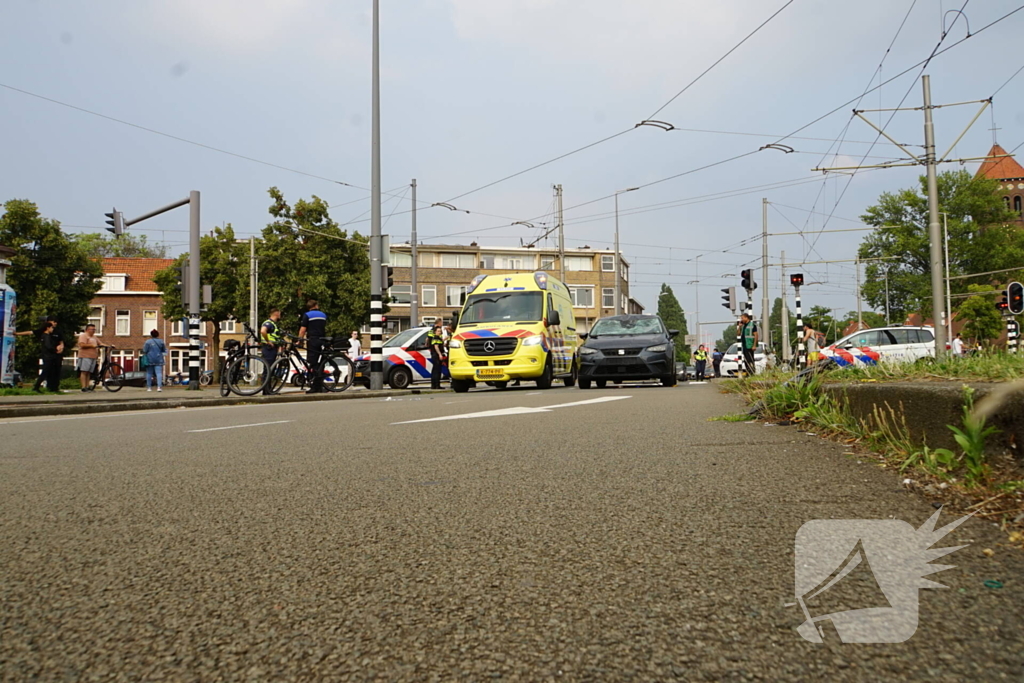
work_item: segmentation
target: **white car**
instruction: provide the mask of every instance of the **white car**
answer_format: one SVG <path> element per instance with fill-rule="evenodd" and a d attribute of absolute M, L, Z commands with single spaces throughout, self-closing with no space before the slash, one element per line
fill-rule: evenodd
<path fill-rule="evenodd" d="M 720 366 L 720 374 L 723 376 L 736 376 L 743 366 L 743 359 L 741 347 L 738 343 L 734 343 L 727 350 L 723 356 Z M 755 373 L 761 373 L 767 368 L 767 358 L 766 353 L 767 347 L 764 342 L 759 342 L 758 346 L 755 350 L 754 361 L 755 359 Z"/>
<path fill-rule="evenodd" d="M 912 362 L 921 358 L 935 355 L 935 340 L 933 327 L 886 327 L 858 331 L 839 340 L 834 344 L 820 350 L 821 357 L 831 357 L 839 366 L 874 365 L 880 362 Z"/>

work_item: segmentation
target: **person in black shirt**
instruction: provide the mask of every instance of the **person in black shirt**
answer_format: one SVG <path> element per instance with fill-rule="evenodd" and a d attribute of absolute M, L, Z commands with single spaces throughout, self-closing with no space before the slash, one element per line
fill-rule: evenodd
<path fill-rule="evenodd" d="M 323 374 L 318 368 L 323 347 L 323 339 L 326 335 L 327 316 L 320 310 L 317 301 L 311 299 L 307 301 L 308 311 L 302 315 L 300 322 L 299 337 L 307 339 L 306 354 L 306 359 L 312 374 L 310 388 L 306 393 L 320 393 L 325 391 L 323 384 L 324 380 Z"/>
<path fill-rule="evenodd" d="M 53 392 L 59 392 L 60 386 L 60 377 L 64 344 L 60 337 L 56 332 L 57 319 L 50 315 L 46 320 L 34 333 L 42 347 L 41 355 L 42 363 L 42 370 L 33 387 L 34 391 L 41 392 L 41 384 L 45 381 L 47 390 Z"/>

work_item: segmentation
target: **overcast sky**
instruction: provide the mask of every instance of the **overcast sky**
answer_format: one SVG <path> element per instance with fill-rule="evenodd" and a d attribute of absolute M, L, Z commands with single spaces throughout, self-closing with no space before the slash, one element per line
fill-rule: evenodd
<path fill-rule="evenodd" d="M 420 237 L 434 243 L 518 244 L 540 230 L 508 225 L 517 219 L 551 224 L 552 184 L 563 185 L 567 246 L 611 247 L 613 199 L 593 200 L 750 152 L 799 128 L 927 57 L 940 39 L 942 14 L 963 3 L 952 0 L 797 0 L 655 117 L 681 128 L 757 135 L 633 129 L 783 5 L 785 0 L 382 0 L 381 21 L 383 188 L 402 196 L 410 179 L 417 177 L 421 202 L 449 201 L 470 214 L 436 208 L 419 211 Z M 0 198 L 29 198 L 70 230 L 97 229 L 114 205 L 130 218 L 200 190 L 204 229 L 230 221 L 240 235 L 256 234 L 269 221 L 267 187 L 278 185 L 289 200 L 316 194 L 329 202 L 339 223 L 367 218 L 368 192 L 331 181 L 370 187 L 370 0 L 99 0 L 87 3 L 6 0 L 0 10 L 0 83 L 163 133 L 317 176 L 290 172 L 176 140 L 0 87 L 3 162 L 0 166 Z M 863 233 L 816 233 L 848 227 L 881 192 L 914 185 L 921 168 L 898 168 L 824 180 L 814 166 L 881 162 L 905 155 L 890 144 L 876 144 L 874 131 L 851 115 L 852 103 L 797 134 L 786 141 L 797 153 L 766 150 L 620 196 L 621 242 L 632 265 L 632 294 L 653 311 L 660 282 L 670 282 L 687 312 L 694 311 L 698 290 L 703 321 L 724 320 L 718 288 L 737 283 L 740 264 L 760 265 L 760 239 L 732 246 L 761 234 L 762 196 L 770 200 L 769 231 L 807 230 L 806 236 L 771 237 L 772 264 L 783 249 L 789 261 L 851 258 Z M 942 46 L 976 35 L 935 58 L 929 66 L 935 104 L 986 99 L 1023 65 L 1015 49 L 1024 26 L 1024 10 L 981 32 L 981 28 L 1018 7 L 1018 0 L 973 0 Z M 855 308 L 853 267 L 808 265 L 806 301 L 847 311 Z M 993 100 L 999 142 L 1009 150 L 1024 142 L 1024 76 L 1017 77 Z M 860 108 L 896 107 L 921 105 L 920 68 L 865 96 Z M 187 241 L 188 212 L 182 208 L 134 228 L 180 252 Z M 938 150 L 944 152 L 977 110 L 971 105 L 936 111 Z M 987 111 L 955 150 L 960 157 L 984 156 L 992 144 L 992 118 Z M 898 113 L 886 130 L 902 143 L 923 144 L 922 113 Z M 408 240 L 408 195 L 385 203 L 386 233 Z M 456 196 L 627 129 L 612 140 L 466 196 Z M 797 179 L 806 183 L 689 203 L 679 201 Z M 770 269 L 770 296 L 777 297 L 780 271 Z M 685 284 L 696 277 L 694 257 L 700 253 L 701 288 Z M 887 55 L 886 50 L 912 5 L 908 20 Z M 368 221 L 349 226 L 368 233 Z"/>

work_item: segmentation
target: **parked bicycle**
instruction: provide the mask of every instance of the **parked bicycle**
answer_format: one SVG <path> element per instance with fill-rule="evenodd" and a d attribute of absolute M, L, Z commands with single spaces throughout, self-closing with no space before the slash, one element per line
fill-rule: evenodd
<path fill-rule="evenodd" d="M 246 334 L 246 338 L 244 343 L 234 340 L 228 340 L 223 347 L 227 353 L 221 362 L 220 383 L 220 396 L 227 396 L 233 391 L 230 380 L 231 374 L 231 369 L 238 360 L 259 349 L 260 342 L 258 337 L 248 324 L 243 323 Z M 237 368 L 241 371 L 244 367 L 240 364 Z M 242 378 L 237 377 L 236 382 Z"/>
<path fill-rule="evenodd" d="M 102 383 L 105 389 L 111 392 L 118 392 L 124 384 L 124 372 L 121 364 L 111 361 L 111 355 L 115 348 L 111 346 L 101 345 L 100 348 L 103 356 L 102 363 L 97 363 L 90 377 L 89 391 L 94 391 L 97 386 Z"/>
<path fill-rule="evenodd" d="M 293 386 L 300 388 L 312 385 L 312 380 L 319 372 L 323 377 L 323 388 L 330 392 L 342 392 L 350 387 L 354 378 L 353 366 L 347 355 L 348 339 L 341 337 L 330 337 L 322 339 L 324 346 L 316 368 L 311 368 L 305 357 L 298 350 L 305 340 L 297 339 L 288 335 L 287 341 L 270 371 L 270 393 L 279 393 L 289 379 Z"/>

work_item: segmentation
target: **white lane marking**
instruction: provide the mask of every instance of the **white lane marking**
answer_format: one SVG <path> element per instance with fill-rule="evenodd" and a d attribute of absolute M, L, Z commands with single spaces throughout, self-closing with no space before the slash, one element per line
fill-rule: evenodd
<path fill-rule="evenodd" d="M 526 396 L 540 395 L 543 393 L 541 392 L 529 392 L 531 393 L 527 393 Z"/>
<path fill-rule="evenodd" d="M 287 423 L 294 422 L 294 420 L 282 420 L 278 421 L 229 426 L 192 430 L 187 430 L 187 433 L 194 433 L 207 432 L 232 429 L 252 427 Z"/>
<path fill-rule="evenodd" d="M 549 412 L 553 409 L 600 403 L 632 398 L 628 396 L 608 396 L 587 400 L 541 407 L 527 407 L 523 406 L 465 414 L 423 419 L 392 423 L 393 425 L 440 421 L 486 417 L 495 417 Z"/>
<path fill-rule="evenodd" d="M 189 412 L 230 409 L 270 407 L 280 404 L 252 404 L 221 406 L 199 407 L 179 407 L 168 409 L 141 411 L 116 411 L 96 414 L 47 418 L 46 417 L 19 419 L 0 420 L 0 425 L 28 423 L 36 423 L 100 418 L 142 416 L 157 414 L 173 415 L 175 411 L 185 409 Z"/>

